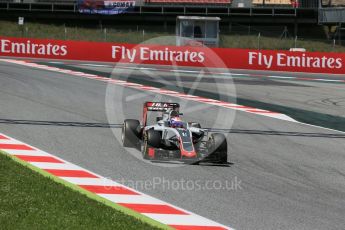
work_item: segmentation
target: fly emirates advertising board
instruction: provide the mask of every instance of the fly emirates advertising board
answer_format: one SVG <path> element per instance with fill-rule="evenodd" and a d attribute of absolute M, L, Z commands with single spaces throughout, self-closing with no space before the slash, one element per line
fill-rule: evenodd
<path fill-rule="evenodd" d="M 234 49 L 228 48 L 182 47 L 171 46 L 134 44 L 104 43 L 77 41 L 50 40 L 44 39 L 12 38 L 0 37 L 0 56 L 6 56 L 22 58 L 33 58 L 88 61 L 105 62 L 110 62 L 115 63 L 120 61 L 126 63 L 168 65 L 199 67 L 242 69 L 297 72 L 316 73 L 345 74 L 344 64 L 345 58 L 345 53 L 292 52 L 286 51 Z"/>

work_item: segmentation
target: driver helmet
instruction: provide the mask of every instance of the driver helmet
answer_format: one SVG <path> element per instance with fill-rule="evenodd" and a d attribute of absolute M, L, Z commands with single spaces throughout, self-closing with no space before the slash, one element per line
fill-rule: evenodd
<path fill-rule="evenodd" d="M 184 123 L 182 121 L 180 117 L 172 117 L 170 123 L 171 127 L 174 128 L 182 128 L 184 127 Z"/>

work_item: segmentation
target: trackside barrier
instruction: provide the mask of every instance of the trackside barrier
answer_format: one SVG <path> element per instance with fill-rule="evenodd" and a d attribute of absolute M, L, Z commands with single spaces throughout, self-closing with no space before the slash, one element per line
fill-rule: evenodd
<path fill-rule="evenodd" d="M 109 62 L 120 62 L 142 64 L 171 65 L 198 67 L 206 67 L 215 68 L 224 66 L 214 61 L 212 53 L 216 54 L 224 63 L 226 68 L 235 69 L 263 70 L 274 71 L 301 72 L 312 73 L 345 74 L 345 53 L 300 52 L 261 50 L 235 49 L 227 48 L 214 48 L 210 49 L 203 47 L 183 47 L 140 44 L 109 43 L 76 41 L 55 40 L 22 38 L 0 37 L 0 56 L 19 57 L 50 59 Z"/>

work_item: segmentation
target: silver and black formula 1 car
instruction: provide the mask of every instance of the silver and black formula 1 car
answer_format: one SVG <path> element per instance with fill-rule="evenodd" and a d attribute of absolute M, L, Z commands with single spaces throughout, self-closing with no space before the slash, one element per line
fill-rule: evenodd
<path fill-rule="evenodd" d="M 227 162 L 227 141 L 225 135 L 220 133 L 209 133 L 207 129 L 202 129 L 199 123 L 193 122 L 184 122 L 181 118 L 180 107 L 178 103 L 162 102 L 144 102 L 142 125 L 138 120 L 130 119 L 125 119 L 122 130 L 122 141 L 124 147 L 130 147 L 140 149 L 144 159 L 153 160 L 160 160 L 164 161 L 175 160 L 193 164 L 197 164 L 203 162 L 222 164 Z M 156 118 L 155 124 L 148 125 L 148 111 L 160 112 L 162 114 Z"/>

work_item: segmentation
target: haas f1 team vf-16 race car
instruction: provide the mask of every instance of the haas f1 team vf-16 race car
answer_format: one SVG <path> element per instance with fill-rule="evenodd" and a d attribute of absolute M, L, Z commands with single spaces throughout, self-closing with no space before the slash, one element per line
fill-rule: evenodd
<path fill-rule="evenodd" d="M 227 163 L 227 141 L 225 135 L 220 133 L 211 133 L 206 129 L 202 129 L 199 123 L 193 122 L 184 122 L 181 118 L 182 114 L 179 110 L 180 107 L 178 103 L 162 102 L 145 102 L 143 110 L 143 120 L 141 125 L 138 120 L 130 119 L 125 119 L 122 130 L 122 141 L 124 147 L 130 147 L 142 150 L 143 158 L 150 160 L 167 161 L 171 160 L 180 161 L 187 163 L 196 164 L 203 162 L 222 164 Z M 148 111 L 153 112 L 161 112 L 160 116 L 156 117 L 154 125 L 148 125 Z"/>

